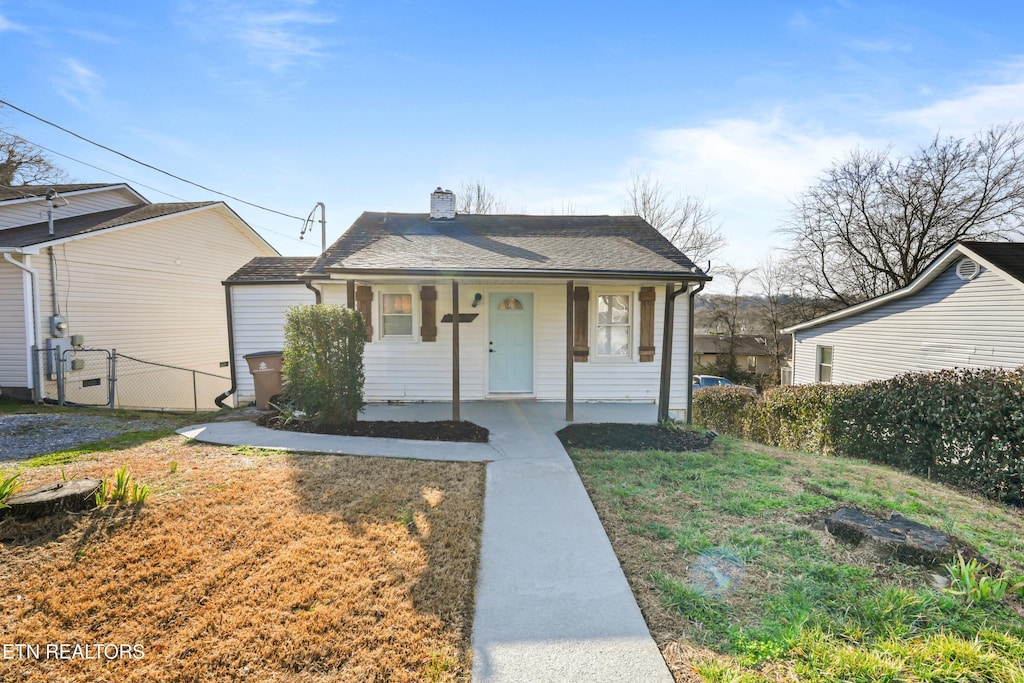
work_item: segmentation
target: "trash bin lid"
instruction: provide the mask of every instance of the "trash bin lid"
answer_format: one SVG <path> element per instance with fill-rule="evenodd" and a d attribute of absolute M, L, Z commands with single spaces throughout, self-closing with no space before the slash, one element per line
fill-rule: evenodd
<path fill-rule="evenodd" d="M 256 352 L 244 355 L 243 358 L 245 359 L 262 357 L 278 355 L 283 355 L 283 351 L 279 350 L 275 351 L 266 351 Z"/>

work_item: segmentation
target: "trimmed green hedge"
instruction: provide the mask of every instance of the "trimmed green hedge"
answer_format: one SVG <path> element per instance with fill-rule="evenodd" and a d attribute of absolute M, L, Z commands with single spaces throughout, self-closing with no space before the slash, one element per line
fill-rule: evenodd
<path fill-rule="evenodd" d="M 889 380 L 858 385 L 804 385 L 771 389 L 759 397 L 735 389 L 711 388 L 694 393 L 694 421 L 717 431 L 779 447 L 865 459 L 881 463 L 969 489 L 1013 505 L 1024 504 L 1024 368 L 1013 371 L 955 370 L 932 373 L 908 373 Z"/>
<path fill-rule="evenodd" d="M 317 425 L 334 427 L 357 421 L 358 414 L 364 405 L 364 374 L 363 355 L 365 343 L 365 325 L 360 313 L 337 305 L 317 304 L 292 307 L 288 310 L 285 323 L 285 339 L 283 373 L 285 391 L 297 408 L 307 413 Z"/>

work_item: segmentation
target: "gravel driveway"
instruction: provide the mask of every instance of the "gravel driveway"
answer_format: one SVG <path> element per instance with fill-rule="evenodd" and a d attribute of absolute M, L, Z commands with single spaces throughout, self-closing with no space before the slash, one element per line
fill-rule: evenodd
<path fill-rule="evenodd" d="M 0 415 L 0 461 L 20 460 L 67 449 L 131 432 L 169 428 L 176 424 L 174 419 L 161 417 L 143 418 L 123 418 L 61 413 L 57 414 L 22 414 Z"/>

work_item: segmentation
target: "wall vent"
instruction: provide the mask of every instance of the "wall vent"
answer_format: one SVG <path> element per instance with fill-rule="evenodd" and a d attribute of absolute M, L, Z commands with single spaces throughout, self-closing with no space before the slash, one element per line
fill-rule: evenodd
<path fill-rule="evenodd" d="M 965 257 L 958 262 L 956 268 L 956 274 L 961 280 L 968 281 L 972 280 L 980 274 L 981 267 L 978 263 L 969 258 Z"/>

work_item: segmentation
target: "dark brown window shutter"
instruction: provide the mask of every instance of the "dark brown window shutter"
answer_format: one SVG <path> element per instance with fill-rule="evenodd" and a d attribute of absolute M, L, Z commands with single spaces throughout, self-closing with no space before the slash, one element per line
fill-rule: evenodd
<path fill-rule="evenodd" d="M 435 342 L 437 334 L 436 315 L 436 306 L 437 294 L 435 286 L 422 286 L 420 290 L 421 306 L 421 326 L 420 333 L 422 341 L 427 342 Z"/>
<path fill-rule="evenodd" d="M 655 349 L 654 342 L 654 310 L 656 294 L 655 287 L 641 287 L 639 296 L 640 306 L 640 335 L 639 358 L 640 362 L 650 362 L 654 360 Z"/>
<path fill-rule="evenodd" d="M 574 287 L 574 315 L 573 356 L 575 362 L 587 362 L 589 355 L 589 326 L 588 322 L 589 304 L 589 287 Z"/>
<path fill-rule="evenodd" d="M 368 342 L 373 340 L 372 315 L 372 303 L 373 295 L 371 286 L 356 286 L 356 310 L 363 318 L 366 331 L 366 339 Z"/>

